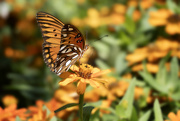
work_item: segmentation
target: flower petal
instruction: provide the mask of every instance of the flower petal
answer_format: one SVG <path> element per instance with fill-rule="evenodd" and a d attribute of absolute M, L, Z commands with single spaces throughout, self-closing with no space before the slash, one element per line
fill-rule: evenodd
<path fill-rule="evenodd" d="M 171 111 L 168 115 L 168 116 L 171 120 L 172 121 L 178 121 L 178 119 L 174 113 L 172 112 Z"/>
<path fill-rule="evenodd" d="M 79 81 L 77 85 L 77 93 L 80 94 L 84 94 L 86 87 L 86 83 L 85 83 L 81 81 Z"/>
<path fill-rule="evenodd" d="M 64 72 L 58 77 L 63 78 L 67 78 L 73 73 L 68 72 Z"/>
<path fill-rule="evenodd" d="M 70 69 L 74 72 L 78 71 L 77 72 L 79 71 L 79 67 L 75 66 L 77 65 L 72 65 Z"/>
<path fill-rule="evenodd" d="M 64 86 L 69 84 L 70 83 L 77 81 L 79 78 L 75 76 L 77 75 L 74 74 L 70 76 L 72 77 L 71 78 L 67 78 L 63 80 L 62 79 L 59 83 L 59 85 Z"/>
<path fill-rule="evenodd" d="M 93 68 L 91 72 L 93 74 L 101 71 L 100 70 L 99 68 L 98 68 Z"/>
<path fill-rule="evenodd" d="M 100 87 L 100 83 L 97 82 L 91 79 L 88 80 L 90 81 L 86 83 L 89 83 L 92 87 L 96 88 L 99 88 Z"/>
<path fill-rule="evenodd" d="M 101 71 L 100 71 L 96 73 L 92 73 L 91 77 L 97 77 L 111 72 L 111 70 L 109 69 Z"/>
<path fill-rule="evenodd" d="M 101 83 L 108 83 L 107 79 L 99 78 L 91 78 L 94 80 Z"/>
<path fill-rule="evenodd" d="M 177 113 L 178 120 L 180 120 L 180 109 Z"/>

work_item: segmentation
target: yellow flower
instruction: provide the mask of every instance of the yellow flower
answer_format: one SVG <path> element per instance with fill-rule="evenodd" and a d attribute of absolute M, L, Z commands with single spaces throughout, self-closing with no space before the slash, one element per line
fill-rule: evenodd
<path fill-rule="evenodd" d="M 2 100 L 3 103 L 5 107 L 7 107 L 13 104 L 17 104 L 18 102 L 17 98 L 12 95 L 7 95 L 3 97 Z"/>
<path fill-rule="evenodd" d="M 172 112 L 169 113 L 168 116 L 170 120 L 171 121 L 180 121 L 180 109 L 177 113 L 177 115 L 176 115 Z"/>
<path fill-rule="evenodd" d="M 86 88 L 86 84 L 90 84 L 92 87 L 97 88 L 101 87 L 102 86 L 106 86 L 107 82 L 107 80 L 106 79 L 98 78 L 96 78 L 102 75 L 110 72 L 110 70 L 106 70 L 102 71 L 101 70 L 97 68 L 93 68 L 91 65 L 85 64 L 81 64 L 80 67 L 78 67 L 74 65 L 71 68 L 71 70 L 75 73 L 65 72 L 59 76 L 64 79 L 58 83 L 62 86 L 65 86 L 66 85 L 77 81 L 77 93 L 80 94 L 84 94 Z"/>
<path fill-rule="evenodd" d="M 165 29 L 167 33 L 171 35 L 176 34 L 180 34 L 180 28 L 179 30 L 180 24 L 180 15 L 178 14 L 176 14 L 171 11 L 167 9 L 161 9 L 159 10 L 154 12 L 154 11 L 150 13 L 150 17 L 149 21 L 151 25 L 158 26 L 166 26 Z"/>

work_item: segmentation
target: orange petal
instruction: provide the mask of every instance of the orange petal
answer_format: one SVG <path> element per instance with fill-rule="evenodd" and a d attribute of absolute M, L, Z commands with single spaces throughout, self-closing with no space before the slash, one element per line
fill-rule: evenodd
<path fill-rule="evenodd" d="M 172 16 L 172 12 L 170 10 L 166 9 L 160 9 L 157 11 L 151 11 L 150 13 L 150 17 L 152 17 L 162 19 L 167 19 L 171 14 Z"/>
<path fill-rule="evenodd" d="M 98 68 L 93 68 L 91 72 L 93 74 L 101 71 L 100 70 L 99 68 Z"/>
<path fill-rule="evenodd" d="M 101 85 L 97 82 L 91 79 L 90 79 L 89 83 L 92 87 L 97 88 L 101 87 L 99 86 Z"/>
<path fill-rule="evenodd" d="M 63 78 L 67 78 L 73 73 L 68 72 L 64 72 L 58 77 Z"/>
<path fill-rule="evenodd" d="M 36 103 L 36 105 L 39 106 L 37 107 L 41 109 L 43 106 L 45 102 L 41 100 L 37 100 Z"/>
<path fill-rule="evenodd" d="M 13 104 L 9 106 L 5 109 L 3 110 L 6 111 L 15 111 L 17 107 L 17 104 Z"/>
<path fill-rule="evenodd" d="M 105 70 L 95 73 L 92 74 L 91 77 L 96 77 L 112 72 L 110 71 L 112 70 L 108 69 L 106 70 Z"/>
<path fill-rule="evenodd" d="M 79 81 L 77 85 L 77 93 L 80 94 L 84 94 L 86 87 L 86 83 L 84 83 L 81 81 Z"/>
<path fill-rule="evenodd" d="M 79 67 L 75 66 L 77 65 L 72 65 L 70 69 L 75 72 L 77 71 L 78 72 L 79 71 Z"/>
<path fill-rule="evenodd" d="M 78 78 L 67 78 L 65 79 L 60 81 L 59 83 L 60 84 L 58 85 L 65 86 L 69 84 L 78 80 Z"/>
<path fill-rule="evenodd" d="M 172 121 L 179 121 L 175 114 L 172 112 L 171 111 L 168 115 L 168 116 L 171 120 Z"/>
<path fill-rule="evenodd" d="M 156 18 L 150 18 L 149 21 L 150 24 L 154 26 L 162 26 L 167 24 L 167 20 L 166 19 Z"/>
<path fill-rule="evenodd" d="M 180 25 L 179 27 L 178 23 L 176 24 L 171 23 L 167 24 L 166 28 L 166 32 L 169 34 L 174 35 L 172 34 L 180 33 L 180 28 L 179 30 Z"/>
<path fill-rule="evenodd" d="M 107 79 L 99 78 L 94 78 L 92 79 L 98 82 L 103 83 L 103 84 L 108 83 Z"/>
<path fill-rule="evenodd" d="M 180 120 L 180 109 L 177 113 L 178 120 Z"/>

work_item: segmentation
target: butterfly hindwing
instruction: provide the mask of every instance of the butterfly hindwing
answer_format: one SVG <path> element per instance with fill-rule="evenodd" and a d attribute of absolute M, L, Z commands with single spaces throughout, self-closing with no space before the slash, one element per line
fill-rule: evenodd
<path fill-rule="evenodd" d="M 58 54 L 57 59 L 55 65 L 55 72 L 58 76 L 59 75 L 64 71 L 67 71 L 71 66 L 72 65 L 80 58 L 80 55 L 79 55 L 81 48 L 78 47 L 73 45 L 63 45 L 60 50 Z"/>

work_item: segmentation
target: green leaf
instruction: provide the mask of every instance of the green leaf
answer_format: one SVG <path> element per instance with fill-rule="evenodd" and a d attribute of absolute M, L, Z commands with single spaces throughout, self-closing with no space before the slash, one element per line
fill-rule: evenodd
<path fill-rule="evenodd" d="M 129 7 L 125 18 L 125 22 L 124 25 L 127 31 L 132 34 L 135 32 L 136 26 L 136 25 L 133 19 L 132 20 L 132 16 L 134 9 L 134 7 Z"/>
<path fill-rule="evenodd" d="M 99 108 L 92 116 L 91 114 L 90 121 L 99 121 Z"/>
<path fill-rule="evenodd" d="M 166 87 L 165 89 L 164 86 L 163 86 L 157 82 L 155 80 L 152 76 L 152 75 L 144 71 L 145 72 L 139 72 L 139 73 L 148 84 L 156 90 L 163 93 L 167 94 L 168 91 Z"/>
<path fill-rule="evenodd" d="M 52 121 L 63 121 L 63 120 L 58 118 L 55 116 L 54 116 L 49 120 Z"/>
<path fill-rule="evenodd" d="M 155 121 L 163 121 L 163 118 L 161 110 L 158 99 L 156 99 L 154 103 L 153 110 L 154 108 Z"/>
<path fill-rule="evenodd" d="M 180 100 L 180 96 L 178 95 L 180 95 L 180 91 L 178 89 L 178 92 L 175 92 L 170 95 L 173 100 L 179 101 Z"/>
<path fill-rule="evenodd" d="M 44 112 L 44 110 L 46 110 L 46 114 L 47 116 L 50 115 L 51 112 L 44 104 L 42 108 Z"/>
<path fill-rule="evenodd" d="M 128 67 L 126 60 L 125 62 L 126 53 L 119 53 L 117 56 L 115 63 L 115 68 L 117 73 L 120 74 Z"/>
<path fill-rule="evenodd" d="M 98 54 L 99 57 L 103 59 L 107 59 L 110 53 L 110 49 L 108 45 L 105 43 L 101 41 L 96 41 L 96 43 L 92 43 L 93 47 L 97 50 Z"/>
<path fill-rule="evenodd" d="M 67 108 L 79 105 L 78 103 L 71 103 L 67 104 L 58 109 L 54 111 L 56 113 Z"/>
<path fill-rule="evenodd" d="M 92 106 L 86 106 L 84 107 L 83 108 L 83 121 L 89 121 L 91 113 L 91 111 L 92 111 L 94 107 Z"/>
<path fill-rule="evenodd" d="M 20 117 L 18 116 L 17 115 L 15 121 L 21 121 Z"/>
<path fill-rule="evenodd" d="M 103 114 L 102 121 L 121 121 L 117 118 L 119 117 L 114 116 L 116 115 L 108 114 Z M 100 121 L 102 120 L 97 120 Z"/>
<path fill-rule="evenodd" d="M 121 31 L 120 31 L 119 35 L 121 39 L 118 41 L 120 41 L 120 45 L 130 45 L 131 43 L 131 39 L 128 34 L 125 33 L 127 32 Z"/>
<path fill-rule="evenodd" d="M 111 66 L 107 65 L 108 64 L 99 59 L 98 59 L 95 61 L 99 68 L 102 69 L 109 69 L 110 67 Z"/>
<path fill-rule="evenodd" d="M 163 59 L 162 58 L 159 65 L 159 69 L 158 72 L 156 76 L 156 81 L 160 83 L 158 84 L 160 84 L 164 85 L 166 82 L 167 77 L 167 73 L 165 65 L 166 61 L 167 62 L 171 55 L 169 52 Z"/>
<path fill-rule="evenodd" d="M 133 107 L 134 96 L 135 80 L 137 79 L 132 79 L 132 80 L 129 87 L 128 88 L 128 89 L 125 94 L 125 95 L 120 102 L 116 107 L 116 112 L 117 116 L 121 119 L 125 118 L 126 119 L 130 119 L 131 117 L 131 113 L 132 115 Z"/>
<path fill-rule="evenodd" d="M 152 111 L 151 110 L 147 111 L 142 117 L 140 117 L 139 121 L 148 121 L 148 120 L 150 116 Z"/>
<path fill-rule="evenodd" d="M 86 103 L 85 107 L 86 106 L 90 106 L 97 107 L 101 105 L 102 103 L 101 99 L 100 101 L 90 103 Z"/>
<path fill-rule="evenodd" d="M 176 10 L 178 7 L 174 2 L 173 0 L 167 0 L 167 5 L 168 9 L 169 9 L 174 13 L 176 13 Z"/>
<path fill-rule="evenodd" d="M 133 109 L 130 121 L 138 121 L 138 118 L 137 113 L 134 107 L 133 108 Z"/>
<path fill-rule="evenodd" d="M 179 83 L 178 80 L 178 74 L 179 70 L 178 59 L 175 57 L 173 57 L 172 61 L 171 59 L 171 63 L 170 68 L 171 66 L 170 71 L 170 81 L 174 83 L 174 84 L 178 84 Z"/>

